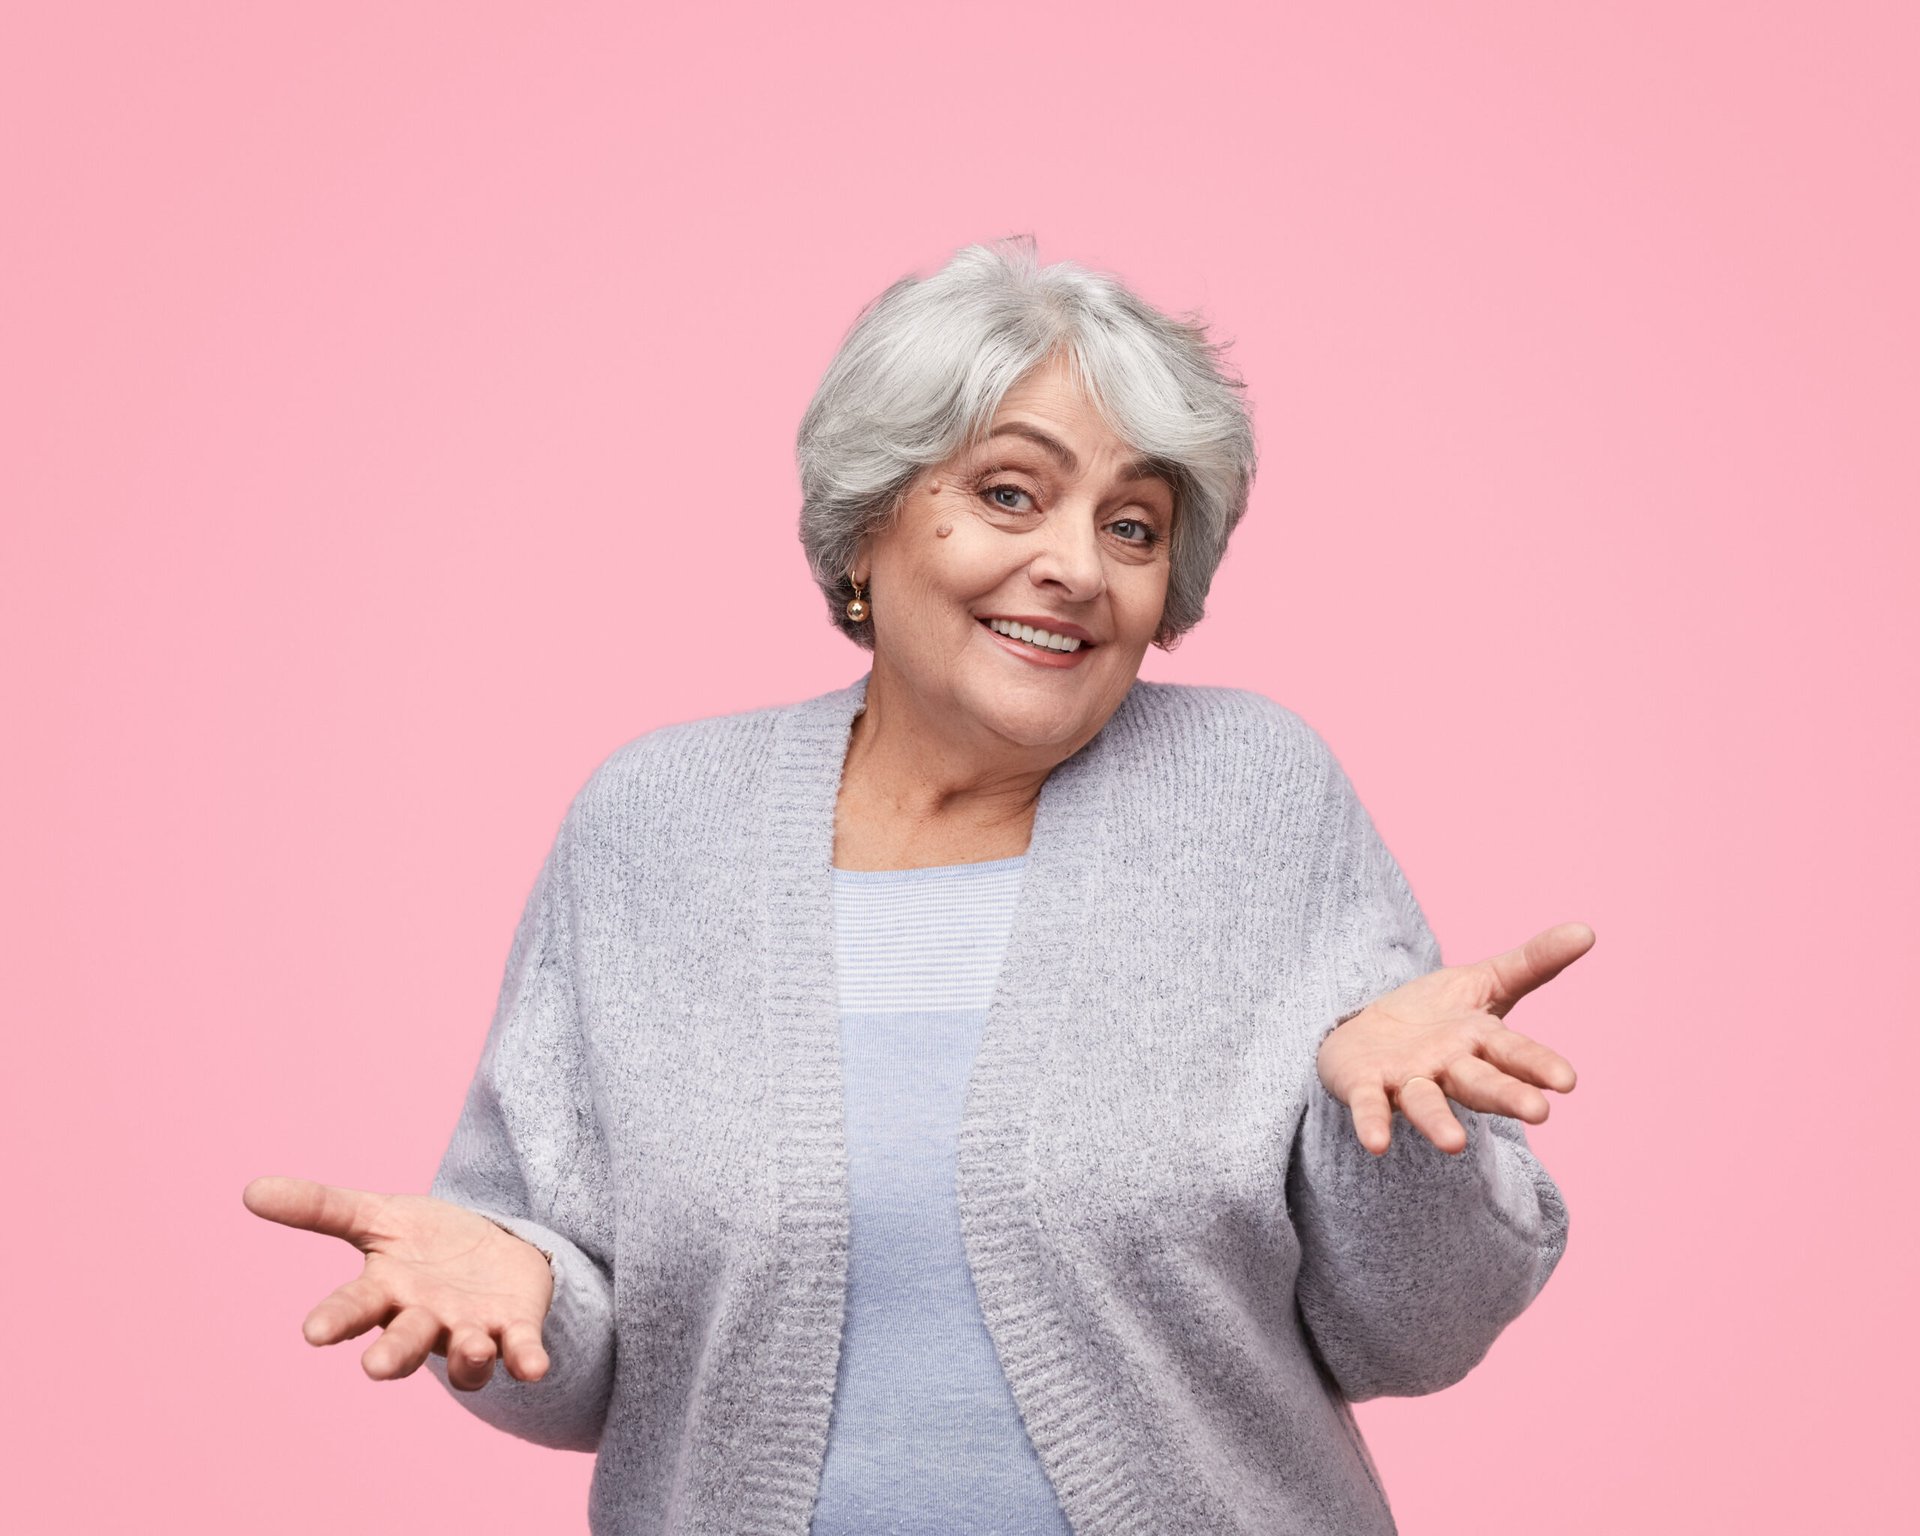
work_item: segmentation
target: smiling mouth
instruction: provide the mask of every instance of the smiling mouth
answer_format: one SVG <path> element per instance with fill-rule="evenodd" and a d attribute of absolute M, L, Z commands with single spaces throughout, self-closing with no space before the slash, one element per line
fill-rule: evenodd
<path fill-rule="evenodd" d="M 976 621 L 995 633 L 1040 652 L 1051 655 L 1070 655 L 1078 651 L 1093 649 L 1095 643 L 1066 636 L 1051 636 L 1050 641 L 1042 642 L 1035 639 L 1035 635 L 1049 632 L 1003 620 L 982 618 Z"/>

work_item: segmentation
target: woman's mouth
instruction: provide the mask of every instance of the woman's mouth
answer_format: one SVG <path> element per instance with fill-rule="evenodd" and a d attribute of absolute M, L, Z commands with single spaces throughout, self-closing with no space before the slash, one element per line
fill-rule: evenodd
<path fill-rule="evenodd" d="M 1071 668 L 1080 664 L 1092 646 L 1069 637 L 1051 636 L 1046 639 L 1036 639 L 1036 635 L 1047 635 L 1045 631 L 999 619 L 982 618 L 977 621 L 1004 650 L 1031 664 L 1051 668 Z"/>

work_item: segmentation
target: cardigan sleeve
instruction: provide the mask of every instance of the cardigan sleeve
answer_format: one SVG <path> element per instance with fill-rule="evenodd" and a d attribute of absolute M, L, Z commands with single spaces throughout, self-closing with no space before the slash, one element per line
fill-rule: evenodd
<path fill-rule="evenodd" d="M 1459 1381 L 1485 1356 L 1496 1338 L 1542 1289 L 1564 1250 L 1569 1222 L 1561 1193 L 1531 1150 L 1520 1120 L 1448 1102 L 1469 1140 L 1460 1154 L 1443 1153 L 1396 1110 L 1389 1151 L 1378 1157 L 1359 1144 L 1347 1106 L 1322 1085 L 1310 1054 L 1307 1104 L 1295 1137 L 1288 1175 L 1288 1204 L 1302 1253 L 1295 1294 L 1312 1341 L 1348 1401 L 1432 1393 Z M 1439 947 L 1402 872 L 1341 769 L 1328 753 L 1324 828 L 1330 837 L 1325 913 L 1331 1008 L 1311 1042 L 1314 1053 L 1335 1027 L 1371 1000 L 1442 965 Z"/>
<path fill-rule="evenodd" d="M 461 1404 L 484 1421 L 518 1437 L 549 1447 L 591 1451 L 599 1444 L 611 1393 L 615 1345 L 610 1233 L 604 1224 L 611 1175 L 593 1101 L 576 1006 L 566 899 L 571 812 L 543 866 L 516 929 L 494 1018 L 450 1142 L 431 1186 L 431 1195 L 476 1211 L 543 1251 L 553 1268 L 554 1291 L 542 1332 L 550 1369 L 538 1382 L 519 1382 L 498 1360 L 488 1383 L 473 1393 L 452 1388 L 443 1356 L 429 1356 L 428 1367 Z"/>

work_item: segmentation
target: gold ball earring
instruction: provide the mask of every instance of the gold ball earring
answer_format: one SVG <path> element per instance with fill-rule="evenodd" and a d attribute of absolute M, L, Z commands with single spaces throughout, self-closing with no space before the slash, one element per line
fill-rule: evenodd
<path fill-rule="evenodd" d="M 861 584 L 849 574 L 849 580 L 854 587 L 855 596 L 846 606 L 845 611 L 849 620 L 856 623 L 863 622 L 870 614 L 870 605 L 860 596 Z"/>

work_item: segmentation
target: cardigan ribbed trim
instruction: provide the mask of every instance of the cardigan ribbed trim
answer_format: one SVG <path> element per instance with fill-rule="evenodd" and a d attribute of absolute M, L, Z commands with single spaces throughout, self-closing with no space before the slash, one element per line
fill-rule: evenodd
<path fill-rule="evenodd" d="M 778 1366 L 763 1386 L 777 1450 L 752 1473 L 754 1536 L 787 1536 L 806 1527 L 818 1489 L 838 1365 L 850 1227 L 833 964 L 832 869 L 836 805 L 851 727 L 863 707 L 869 674 L 849 686 L 783 710 L 774 728 L 763 830 L 769 855 L 764 893 L 770 981 L 767 1003 L 784 1134 L 779 1168 L 783 1259 L 777 1320 L 766 1358 Z M 975 1291 L 1030 1437 L 1075 1528 L 1150 1536 L 1111 1400 L 1078 1376 L 1027 1190 L 1031 1112 L 1038 1062 L 1075 988 L 1042 939 L 1048 912 L 1025 904 L 1018 908 L 969 1087 L 958 1146 L 958 1199 Z M 1088 909 L 1107 822 L 1096 761 L 1103 745 L 1098 735 L 1046 778 L 1038 798 L 1028 853 L 1028 877 L 1054 910 Z"/>

